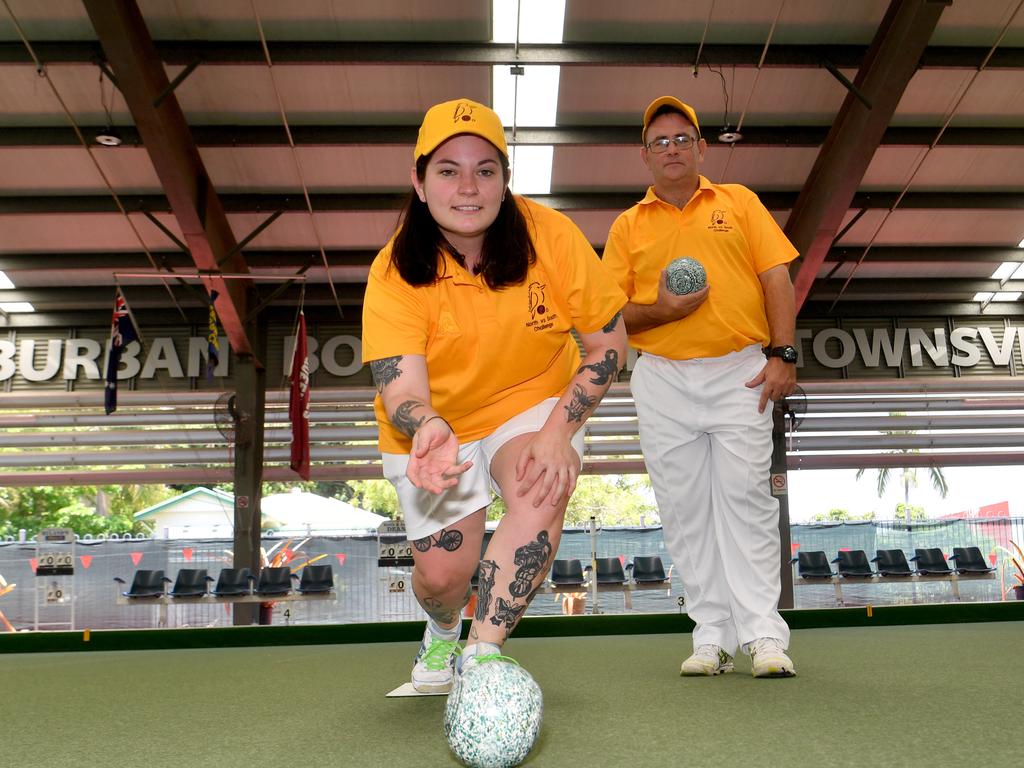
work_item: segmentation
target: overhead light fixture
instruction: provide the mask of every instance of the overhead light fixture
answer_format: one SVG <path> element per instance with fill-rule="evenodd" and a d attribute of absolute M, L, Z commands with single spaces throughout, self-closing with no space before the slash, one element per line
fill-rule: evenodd
<path fill-rule="evenodd" d="M 106 126 L 96 132 L 94 138 L 97 143 L 106 146 L 118 146 L 122 144 L 123 140 L 119 132 L 112 126 Z"/>
<path fill-rule="evenodd" d="M 733 130 L 731 126 L 725 125 L 718 135 L 718 140 L 722 143 L 729 144 L 733 144 L 741 141 L 743 137 L 742 133 L 737 130 Z"/>
<path fill-rule="evenodd" d="M 32 304 L 28 302 L 0 302 L 0 311 L 10 314 L 19 313 L 27 313 L 36 312 Z"/>

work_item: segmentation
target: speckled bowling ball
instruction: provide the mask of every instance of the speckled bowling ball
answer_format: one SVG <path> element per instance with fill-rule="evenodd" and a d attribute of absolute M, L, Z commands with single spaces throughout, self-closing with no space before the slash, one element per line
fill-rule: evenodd
<path fill-rule="evenodd" d="M 527 757 L 540 732 L 543 714 L 542 690 L 529 673 L 514 661 L 496 659 L 478 663 L 468 667 L 456 681 L 445 708 L 444 729 L 451 751 L 469 768 L 511 768 L 518 765 Z"/>
<path fill-rule="evenodd" d="M 681 257 L 671 261 L 667 267 L 667 286 L 669 291 L 678 295 L 690 294 L 704 288 L 707 282 L 705 269 L 699 261 L 689 257 Z"/>

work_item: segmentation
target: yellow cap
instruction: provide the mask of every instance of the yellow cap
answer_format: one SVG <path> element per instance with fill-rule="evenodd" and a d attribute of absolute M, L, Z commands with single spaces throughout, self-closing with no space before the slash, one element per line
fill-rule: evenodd
<path fill-rule="evenodd" d="M 663 96 L 653 100 L 646 109 L 644 113 L 642 136 L 642 142 L 646 143 L 646 132 L 654 114 L 657 110 L 663 106 L 669 106 L 681 112 L 694 126 L 700 137 L 700 126 L 694 109 L 673 96 Z"/>
<path fill-rule="evenodd" d="M 431 153 L 444 142 L 456 135 L 471 134 L 483 138 L 493 144 L 507 159 L 508 153 L 504 130 L 500 119 L 494 111 L 483 105 L 467 99 L 458 99 L 433 106 L 427 112 L 420 127 L 414 153 L 414 162 Z"/>

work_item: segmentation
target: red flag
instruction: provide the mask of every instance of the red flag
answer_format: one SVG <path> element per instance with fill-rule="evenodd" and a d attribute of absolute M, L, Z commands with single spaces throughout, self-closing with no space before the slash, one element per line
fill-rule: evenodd
<path fill-rule="evenodd" d="M 91 563 L 94 557 L 90 555 L 81 555 L 80 558 L 81 563 L 84 568 L 87 569 L 91 566 Z"/>
<path fill-rule="evenodd" d="M 344 565 L 346 558 L 346 554 L 342 553 L 336 553 L 336 556 L 339 562 L 339 565 L 342 566 Z"/>
<path fill-rule="evenodd" d="M 309 386 L 309 372 L 305 317 L 301 311 L 294 345 L 290 371 L 289 419 L 292 427 L 292 436 L 290 460 L 290 468 L 297 472 L 302 479 L 310 480 L 310 454 L 308 418 L 310 393 Z"/>
<path fill-rule="evenodd" d="M 182 551 L 185 561 L 191 561 L 193 554 L 193 549 L 190 547 L 183 547 Z"/>
<path fill-rule="evenodd" d="M 131 552 L 130 555 L 134 565 L 138 566 L 143 556 L 143 552 Z"/>
<path fill-rule="evenodd" d="M 34 572 L 37 570 L 38 560 L 35 558 L 30 558 L 29 562 L 32 570 Z"/>

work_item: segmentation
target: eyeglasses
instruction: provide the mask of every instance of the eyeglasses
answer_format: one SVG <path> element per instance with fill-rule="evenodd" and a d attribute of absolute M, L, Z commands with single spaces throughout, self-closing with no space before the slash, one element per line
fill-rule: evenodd
<path fill-rule="evenodd" d="M 697 143 L 698 139 L 685 134 L 681 134 L 670 138 L 658 138 L 644 145 L 651 153 L 660 154 L 666 152 L 672 144 L 682 150 L 686 150 Z"/>

